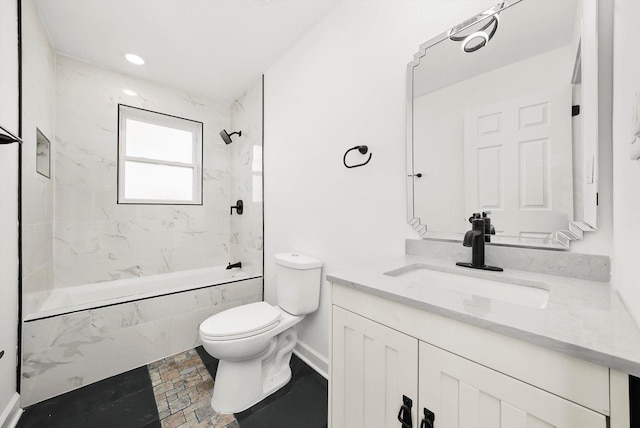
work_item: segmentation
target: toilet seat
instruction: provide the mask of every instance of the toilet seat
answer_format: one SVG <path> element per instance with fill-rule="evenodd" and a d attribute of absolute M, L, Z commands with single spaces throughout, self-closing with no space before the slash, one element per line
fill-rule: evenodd
<path fill-rule="evenodd" d="M 212 341 L 220 341 L 244 338 L 256 335 L 272 329 L 278 325 L 280 321 L 280 310 L 273 306 L 265 302 L 257 302 L 232 308 L 211 316 L 200 325 L 200 334 L 202 339 Z"/>

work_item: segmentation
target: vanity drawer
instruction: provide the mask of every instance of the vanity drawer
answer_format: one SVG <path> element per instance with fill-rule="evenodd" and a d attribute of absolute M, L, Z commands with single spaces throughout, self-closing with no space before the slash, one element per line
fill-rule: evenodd
<path fill-rule="evenodd" d="M 605 367 L 555 351 L 494 332 L 383 298 L 339 285 L 333 283 L 333 304 L 339 306 L 425 342 L 566 399 L 605 415 L 610 415 L 609 390 L 609 369 Z"/>

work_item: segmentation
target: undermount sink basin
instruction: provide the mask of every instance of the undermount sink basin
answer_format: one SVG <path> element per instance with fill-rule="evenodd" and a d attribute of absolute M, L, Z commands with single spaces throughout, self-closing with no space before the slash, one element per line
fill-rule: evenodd
<path fill-rule="evenodd" d="M 491 299 L 534 308 L 545 308 L 548 301 L 550 287 L 547 283 L 526 280 L 505 276 L 501 273 L 488 273 L 472 271 L 463 267 L 453 267 L 435 266 L 419 263 L 415 263 L 384 273 L 387 275 L 406 282 L 428 285 Z"/>

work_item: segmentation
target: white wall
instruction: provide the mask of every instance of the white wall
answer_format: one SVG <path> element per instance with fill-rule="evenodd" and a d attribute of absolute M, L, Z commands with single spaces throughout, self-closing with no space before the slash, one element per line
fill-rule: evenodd
<path fill-rule="evenodd" d="M 640 2 L 633 0 L 616 0 L 614 4 L 614 76 L 613 109 L 613 150 L 614 222 L 613 235 L 614 239 L 613 282 L 638 323 L 640 323 L 640 235 L 640 160 L 630 160 L 630 147 L 635 93 L 640 93 L 640 57 L 637 42 L 640 38 L 640 28 L 637 24 L 637 19 L 640 15 Z"/>
<path fill-rule="evenodd" d="M 356 260 L 387 252 L 404 253 L 404 237 L 415 236 L 406 223 L 405 170 L 405 117 L 406 67 L 419 45 L 465 19 L 495 4 L 491 1 L 378 1 L 342 2 L 314 29 L 265 73 L 265 300 L 275 302 L 273 255 L 283 251 L 297 251 L 325 261 L 323 273 L 334 272 Z M 305 319 L 299 329 L 300 352 L 323 370 L 327 369 L 330 298 L 328 285 L 324 282 L 319 310 Z M 347 169 L 341 163 L 346 148 L 367 144 L 373 156 L 371 162 L 363 168 Z"/>
<path fill-rule="evenodd" d="M 0 331 L 0 351 L 6 352 L 0 361 L 0 425 L 4 425 L 16 409 L 18 396 L 16 392 L 16 363 L 18 319 L 18 229 L 17 225 L 18 211 L 18 147 L 16 143 L 9 145 L 0 145 Z M 15 134 L 18 134 L 19 124 L 18 103 L 19 98 L 18 83 L 18 50 L 17 1 L 0 1 L 0 124 Z"/>

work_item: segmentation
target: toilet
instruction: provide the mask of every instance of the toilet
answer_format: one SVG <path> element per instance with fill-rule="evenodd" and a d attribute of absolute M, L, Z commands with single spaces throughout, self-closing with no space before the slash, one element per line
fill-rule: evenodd
<path fill-rule="evenodd" d="M 308 314 L 318 310 L 322 262 L 314 258 L 294 253 L 275 254 L 277 298 L 277 307 L 265 302 L 251 303 L 226 310 L 208 318 L 199 326 L 199 336 L 205 350 L 219 362 L 214 384 L 211 406 L 217 413 L 234 413 L 242 411 L 259 402 L 285 385 L 291 379 L 290 358 L 297 341 L 297 324 Z"/>

